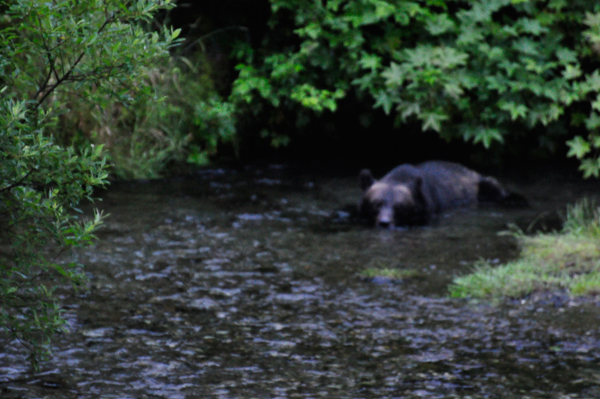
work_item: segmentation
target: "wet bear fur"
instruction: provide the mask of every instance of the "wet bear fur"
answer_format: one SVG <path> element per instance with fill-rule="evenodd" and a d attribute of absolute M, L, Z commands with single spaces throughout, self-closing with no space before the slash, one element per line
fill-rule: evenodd
<path fill-rule="evenodd" d="M 385 227 L 420 225 L 428 224 L 436 215 L 453 208 L 471 206 L 481 202 L 502 202 L 515 196 L 504 189 L 496 179 L 483 176 L 459 164 L 445 161 L 430 161 L 416 165 L 404 164 L 397 167 L 379 180 L 375 180 L 369 170 L 362 170 L 359 177 L 360 183 L 363 193 L 359 208 L 359 214 L 375 225 Z"/>

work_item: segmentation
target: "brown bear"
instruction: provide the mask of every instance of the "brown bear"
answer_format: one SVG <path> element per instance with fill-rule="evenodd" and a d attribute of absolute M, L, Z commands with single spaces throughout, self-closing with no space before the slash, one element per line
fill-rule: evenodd
<path fill-rule="evenodd" d="M 359 208 L 359 214 L 377 226 L 386 227 L 420 225 L 428 224 L 433 217 L 448 209 L 467 206 L 483 202 L 502 202 L 515 199 L 525 203 L 524 198 L 508 192 L 493 177 L 486 177 L 459 164 L 445 161 L 429 161 L 417 165 L 403 164 L 392 170 L 380 180 L 376 181 L 369 170 L 362 170 L 359 177 L 363 193 Z"/>

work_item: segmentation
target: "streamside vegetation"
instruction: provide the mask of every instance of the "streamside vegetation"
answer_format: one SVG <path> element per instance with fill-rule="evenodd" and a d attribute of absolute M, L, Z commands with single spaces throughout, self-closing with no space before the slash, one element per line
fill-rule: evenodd
<path fill-rule="evenodd" d="M 0 327 L 29 350 L 31 363 L 34 368 L 49 354 L 51 336 L 63 330 L 65 325 L 55 293 L 57 286 L 82 285 L 84 278 L 81 265 L 64 257 L 72 248 L 89 245 L 104 216 L 97 212 L 91 220 L 80 218 L 79 203 L 93 198 L 95 189 L 107 183 L 108 173 L 102 147 L 83 143 L 73 146 L 59 146 L 50 133 L 58 131 L 61 118 L 69 117 L 67 102 L 89 101 L 100 108 L 109 108 L 113 99 L 121 100 L 135 89 L 136 96 L 152 95 L 135 81 L 141 76 L 140 68 L 166 56 L 168 48 L 175 43 L 178 32 L 167 29 L 160 33 L 149 33 L 140 26 L 141 22 L 149 20 L 156 11 L 173 6 L 169 0 L 120 0 L 58 1 L 12 0 L 0 2 L 0 39 Z"/>
<path fill-rule="evenodd" d="M 390 268 L 384 267 L 386 268 L 370 268 L 363 271 L 359 273 L 360 276 L 367 279 L 380 278 L 392 280 L 405 280 L 417 278 L 421 278 L 422 276 L 420 272 L 414 269 L 404 269 Z"/>
<path fill-rule="evenodd" d="M 560 232 L 540 234 L 529 236 L 520 231 L 514 234 L 522 248 L 520 258 L 503 265 L 493 265 L 486 261 L 479 261 L 471 274 L 455 278 L 450 287 L 450 296 L 464 298 L 483 298 L 497 300 L 504 298 L 523 298 L 535 292 L 558 292 L 573 296 L 600 294 L 600 209 L 596 203 L 587 199 L 568 207 L 564 226 Z"/>
<path fill-rule="evenodd" d="M 68 95 L 57 99 L 65 113 L 60 116 L 58 128 L 51 131 L 59 143 L 79 147 L 92 144 L 103 146 L 103 153 L 109 165 L 112 178 L 124 180 L 154 179 L 209 164 L 210 158 L 215 156 L 220 143 L 235 143 L 235 130 L 232 104 L 223 101 L 214 89 L 214 84 L 210 76 L 211 67 L 202 55 L 179 56 L 178 47 L 171 49 L 172 53 L 150 63 L 139 65 L 138 79 L 122 87 L 120 95 L 112 101 L 99 103 L 87 97 L 81 98 Z"/>
<path fill-rule="evenodd" d="M 290 146 L 309 137 L 315 148 L 332 136 L 343 142 L 347 132 L 334 130 L 337 125 L 360 127 L 370 138 L 379 134 L 373 126 L 385 115 L 395 122 L 399 135 L 408 129 L 436 132 L 444 139 L 465 141 L 485 149 L 495 150 L 527 144 L 526 154 L 565 154 L 579 159 L 583 175 L 600 177 L 600 4 L 591 1 L 533 0 L 329 0 L 325 1 L 255 0 L 259 10 L 269 9 L 262 27 L 248 21 L 246 3 L 239 0 L 239 7 L 221 8 L 222 15 L 190 3 L 185 10 L 198 10 L 189 26 L 182 26 L 188 35 L 182 46 L 171 50 L 171 58 L 143 65 L 141 80 L 119 91 L 117 102 L 99 104 L 85 96 L 59 96 L 64 113 L 54 134 L 62 144 L 102 144 L 113 174 L 121 179 L 154 178 L 209 163 L 225 148 L 228 155 L 238 156 L 262 139 L 275 147 Z M 145 25 L 146 30 L 162 29 L 157 20 Z M 154 96 L 138 100 L 140 91 L 149 90 Z M 168 13 L 161 23 L 179 22 Z M 203 30 L 201 25 L 212 26 L 212 31 Z M 348 112 L 354 120 L 348 125 Z"/>
<path fill-rule="evenodd" d="M 234 102 L 237 115 L 252 115 L 261 121 L 264 135 L 276 146 L 288 144 L 301 132 L 324 131 L 319 124 L 321 116 L 336 112 L 341 102 L 351 100 L 359 103 L 357 120 L 367 127 L 373 121 L 376 109 L 382 110 L 396 121 L 398 128 L 407 123 L 417 123 L 423 131 L 434 131 L 447 140 L 458 139 L 491 148 L 518 137 L 533 136 L 539 138 L 539 147 L 552 152 L 568 143 L 569 155 L 581 159 L 581 168 L 585 176 L 600 176 L 600 168 L 600 6 L 597 2 L 550 0 L 476 0 L 467 2 L 451 0 L 336 0 L 320 1 L 270 0 L 271 16 L 266 34 L 259 49 L 246 45 L 239 53 L 242 57 L 229 101 Z"/>

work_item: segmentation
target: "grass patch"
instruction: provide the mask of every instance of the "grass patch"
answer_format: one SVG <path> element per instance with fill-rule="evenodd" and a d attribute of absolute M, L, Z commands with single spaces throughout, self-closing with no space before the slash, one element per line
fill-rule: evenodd
<path fill-rule="evenodd" d="M 500 266 L 493 266 L 485 261 L 478 262 L 471 274 L 455 278 L 449 289 L 452 297 L 464 297 L 498 299 L 502 297 L 521 298 L 537 291 L 545 291 L 564 290 L 575 296 L 600 293 L 600 210 L 593 201 L 585 200 L 568 207 L 564 226 L 561 232 L 537 235 L 529 237 L 521 233 L 514 233 L 521 247 L 521 254 L 519 259 Z"/>
<path fill-rule="evenodd" d="M 363 271 L 360 274 L 362 277 L 369 278 L 381 277 L 400 280 L 401 279 L 407 279 L 416 277 L 420 276 L 418 270 L 408 269 L 379 268 L 371 268 Z"/>

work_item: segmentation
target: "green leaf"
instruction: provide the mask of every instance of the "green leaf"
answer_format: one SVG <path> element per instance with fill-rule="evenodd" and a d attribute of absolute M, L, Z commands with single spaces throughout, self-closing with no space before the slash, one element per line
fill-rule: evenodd
<path fill-rule="evenodd" d="M 600 128 L 600 115 L 596 112 L 592 112 L 585 122 L 586 126 L 586 128 L 590 130 L 594 130 L 598 128 Z"/>
<path fill-rule="evenodd" d="M 311 23 L 300 29 L 297 29 L 294 31 L 298 36 L 302 37 L 306 37 L 315 40 L 321 37 L 322 33 L 322 29 L 320 24 L 316 23 Z"/>
<path fill-rule="evenodd" d="M 581 166 L 578 168 L 584 172 L 584 178 L 594 177 L 596 178 L 600 177 L 600 159 L 596 158 L 587 158 L 581 160 Z"/>
<path fill-rule="evenodd" d="M 556 55 L 557 57 L 562 63 L 567 64 L 573 64 L 577 62 L 577 53 L 574 51 L 570 49 L 563 47 L 561 47 L 556 50 Z"/>
<path fill-rule="evenodd" d="M 523 32 L 533 34 L 531 35 L 538 36 L 543 33 L 547 32 L 547 28 L 544 27 L 543 28 L 538 19 L 520 18 L 517 24 L 521 28 Z"/>
<path fill-rule="evenodd" d="M 191 150 L 189 156 L 188 154 L 187 162 L 194 165 L 199 166 L 205 166 L 209 164 L 210 160 L 207 152 L 202 150 L 197 146 L 193 145 L 195 146 L 191 146 Z"/>
<path fill-rule="evenodd" d="M 383 90 L 380 90 L 375 93 L 374 97 L 376 101 L 375 102 L 374 108 L 382 107 L 387 116 L 388 115 L 389 115 L 392 107 L 393 101 L 391 97 L 387 92 Z"/>
<path fill-rule="evenodd" d="M 600 12 L 592 13 L 586 11 L 586 15 L 584 19 L 584 24 L 590 28 L 584 32 L 584 36 L 592 43 L 600 43 Z"/>
<path fill-rule="evenodd" d="M 404 72 L 402 67 L 398 64 L 394 62 L 391 62 L 390 67 L 385 69 L 382 73 L 382 75 L 385 79 L 386 87 L 401 87 L 404 82 Z"/>
<path fill-rule="evenodd" d="M 460 28 L 460 32 L 458 37 L 456 43 L 460 45 L 468 45 L 482 42 L 484 39 L 484 31 L 479 27 L 472 24 L 463 24 Z"/>
<path fill-rule="evenodd" d="M 431 34 L 435 36 L 443 34 L 448 32 L 452 32 L 455 30 L 456 26 L 453 20 L 446 14 L 439 14 L 433 16 L 426 24 L 426 28 L 429 32 Z"/>
<path fill-rule="evenodd" d="M 503 144 L 504 140 L 503 137 L 499 129 L 495 128 L 490 128 L 482 126 L 472 127 L 465 128 L 463 133 L 465 140 L 471 140 L 475 143 L 482 143 L 486 149 L 490 147 L 493 142 L 496 141 Z"/>
<path fill-rule="evenodd" d="M 554 10 L 559 11 L 566 7 L 569 3 L 567 0 L 550 0 L 549 5 L 548 3 L 548 8 Z"/>
<path fill-rule="evenodd" d="M 424 131 L 431 129 L 437 132 L 441 132 L 441 126 L 442 122 L 448 119 L 448 115 L 438 112 L 425 112 L 418 116 L 422 123 L 422 127 Z"/>
<path fill-rule="evenodd" d="M 587 155 L 591 151 L 591 147 L 589 142 L 584 139 L 580 136 L 577 136 L 565 143 L 569 146 L 569 150 L 567 154 L 568 157 L 576 157 L 577 159 L 581 159 Z"/>
<path fill-rule="evenodd" d="M 376 70 L 380 68 L 381 68 L 381 64 L 382 58 L 379 56 L 375 54 L 370 54 L 363 52 L 359 61 L 360 66 L 364 69 Z"/>
<path fill-rule="evenodd" d="M 331 111 L 335 111 L 337 104 L 336 100 L 341 98 L 345 95 L 344 91 L 339 89 L 334 92 L 331 92 L 327 90 L 320 90 L 308 84 L 302 84 L 304 85 L 297 86 L 292 89 L 292 93 L 290 94 L 290 98 L 300 103 L 305 107 L 312 109 L 319 112 L 328 109 Z"/>
<path fill-rule="evenodd" d="M 600 112 L 600 95 L 599 93 L 596 97 L 596 100 L 591 103 L 592 109 L 593 109 Z"/>
<path fill-rule="evenodd" d="M 459 81 L 455 79 L 448 79 L 443 85 L 445 94 L 450 98 L 457 99 L 458 99 L 463 95 L 464 91 L 460 84 L 460 81 Z"/>
<path fill-rule="evenodd" d="M 513 43 L 512 47 L 516 50 L 524 54 L 536 56 L 539 55 L 539 48 L 537 43 L 530 39 L 526 38 L 520 38 Z"/>
<path fill-rule="evenodd" d="M 421 114 L 421 107 L 419 103 L 415 102 L 413 103 L 404 104 L 403 103 L 401 111 L 402 109 L 401 116 L 403 120 L 405 120 L 409 117 L 413 115 L 417 116 Z"/>
<path fill-rule="evenodd" d="M 569 64 L 567 65 L 566 65 L 565 69 L 562 74 L 565 79 L 570 80 L 575 79 L 581 76 L 582 72 L 578 64 L 574 65 Z"/>
<path fill-rule="evenodd" d="M 590 74 L 586 76 L 586 83 L 589 89 L 586 91 L 596 91 L 596 92 L 600 91 L 600 70 L 596 69 Z"/>
<path fill-rule="evenodd" d="M 528 108 L 524 104 L 520 104 L 510 101 L 501 101 L 498 105 L 500 109 L 510 112 L 511 116 L 511 120 L 515 120 L 519 118 L 524 118 L 527 116 Z"/>

